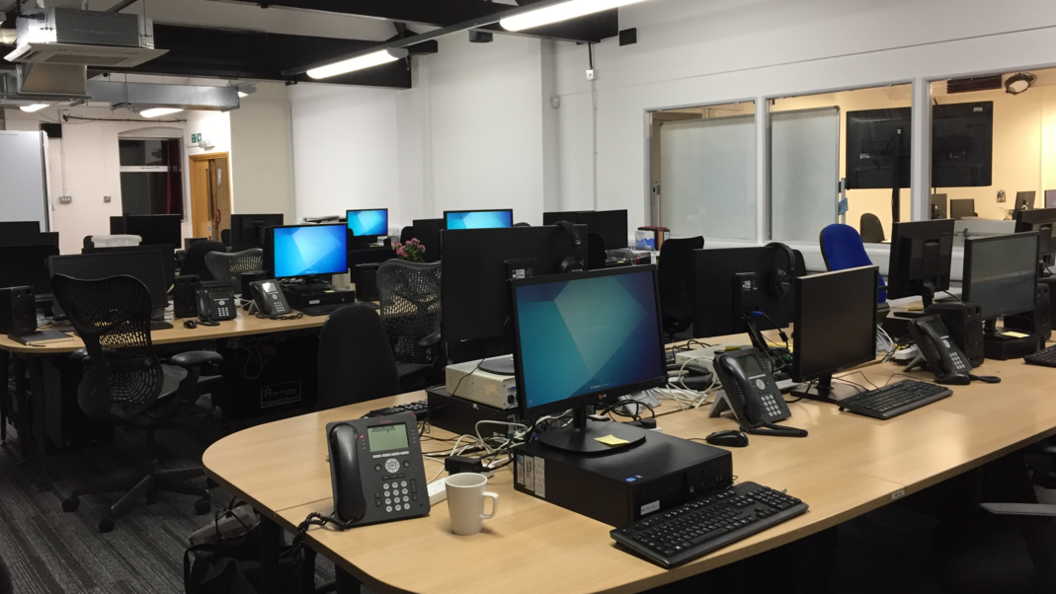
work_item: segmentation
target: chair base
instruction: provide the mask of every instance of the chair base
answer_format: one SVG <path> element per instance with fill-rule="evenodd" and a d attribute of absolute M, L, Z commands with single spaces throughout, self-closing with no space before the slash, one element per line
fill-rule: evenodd
<path fill-rule="evenodd" d="M 164 492 L 193 495 L 199 498 L 195 503 L 195 510 L 198 515 L 204 515 L 210 512 L 211 504 L 206 489 L 192 486 L 188 481 L 203 476 L 205 471 L 200 467 L 176 469 L 161 469 L 156 461 L 149 464 L 143 473 L 132 477 L 107 478 L 74 490 L 62 503 L 63 511 L 68 513 L 76 511 L 80 505 L 79 497 L 83 495 L 109 493 L 123 491 L 125 492 L 119 500 L 108 508 L 107 512 L 98 525 L 99 531 L 104 533 L 112 531 L 118 519 L 126 514 L 141 497 L 145 497 L 148 504 L 156 500 L 157 493 Z"/>

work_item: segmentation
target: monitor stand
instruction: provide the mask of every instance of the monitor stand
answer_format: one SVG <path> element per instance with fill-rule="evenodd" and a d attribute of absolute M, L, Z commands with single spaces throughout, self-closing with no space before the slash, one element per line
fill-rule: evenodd
<path fill-rule="evenodd" d="M 508 356 L 498 357 L 483 360 L 479 368 L 482 371 L 496 375 L 511 376 L 515 376 L 515 364 L 513 356 Z"/>
<path fill-rule="evenodd" d="M 538 436 L 538 441 L 549 447 L 569 453 L 583 455 L 597 455 L 618 452 L 645 442 L 648 430 L 618 422 L 592 420 L 587 417 L 587 408 L 581 407 L 573 410 L 573 424 L 568 427 L 553 429 L 543 432 Z M 597 440 L 610 437 L 627 442 L 617 445 L 608 445 Z"/>
<path fill-rule="evenodd" d="M 833 379 L 831 374 L 817 379 L 817 380 L 811 387 L 806 390 L 792 390 L 792 395 L 813 400 L 835 403 L 839 401 L 855 395 L 860 392 L 856 386 L 844 383 L 833 384 Z"/>

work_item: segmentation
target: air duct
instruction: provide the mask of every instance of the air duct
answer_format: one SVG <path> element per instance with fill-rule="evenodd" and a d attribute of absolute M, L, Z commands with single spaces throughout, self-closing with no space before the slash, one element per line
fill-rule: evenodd
<path fill-rule="evenodd" d="M 214 110 L 225 111 L 239 108 L 238 87 L 174 85 L 141 83 L 131 83 L 89 80 L 87 84 L 87 92 L 90 101 L 109 103 L 112 108 L 128 108 L 138 110 L 153 108 L 173 108 L 199 110 Z"/>

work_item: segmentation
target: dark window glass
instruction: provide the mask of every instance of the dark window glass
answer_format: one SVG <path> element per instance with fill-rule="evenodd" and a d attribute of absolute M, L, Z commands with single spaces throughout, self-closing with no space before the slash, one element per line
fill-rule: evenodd
<path fill-rule="evenodd" d="M 166 166 L 168 162 L 163 140 L 119 140 L 120 166 Z"/>
<path fill-rule="evenodd" d="M 122 212 L 126 214 L 167 214 L 167 193 L 166 182 L 168 174 L 163 172 L 121 172 Z"/>

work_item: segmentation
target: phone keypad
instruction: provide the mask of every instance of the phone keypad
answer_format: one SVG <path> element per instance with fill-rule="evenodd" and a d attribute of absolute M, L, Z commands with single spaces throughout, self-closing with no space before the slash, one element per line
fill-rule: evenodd
<path fill-rule="evenodd" d="M 763 411 L 766 417 L 771 418 L 780 416 L 782 412 L 775 398 L 772 394 L 765 393 L 761 395 L 761 400 L 763 407 Z"/>
<path fill-rule="evenodd" d="M 216 317 L 221 319 L 232 317 L 231 309 L 229 301 L 225 299 L 218 299 L 214 301 L 216 309 Z"/>
<path fill-rule="evenodd" d="M 383 508 L 386 513 L 404 512 L 411 510 L 412 504 L 419 501 L 419 497 L 416 480 L 403 473 L 382 476 L 381 491 L 374 491 L 375 507 Z M 391 473 L 396 473 L 402 467 L 398 460 L 391 458 L 386 461 L 384 467 L 377 463 L 374 468 L 378 473 L 384 470 Z M 409 467 L 409 463 L 405 461 L 404 466 Z"/>

